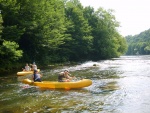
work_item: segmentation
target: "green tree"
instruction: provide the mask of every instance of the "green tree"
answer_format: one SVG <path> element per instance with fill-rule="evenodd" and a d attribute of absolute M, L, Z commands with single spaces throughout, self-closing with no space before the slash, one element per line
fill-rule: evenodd
<path fill-rule="evenodd" d="M 133 36 L 130 35 L 125 37 L 127 41 L 128 46 L 128 50 L 126 54 L 129 55 L 134 55 L 138 54 L 145 55 L 149 55 L 150 53 L 149 49 L 150 43 L 149 39 L 150 41 L 150 29 L 149 29 L 147 30 L 146 30 L 137 35 Z"/>
<path fill-rule="evenodd" d="M 4 39 L 3 39 L 2 35 L 3 31 L 2 33 L 3 29 L 2 22 L 3 22 L 1 12 L 0 15 L 0 63 L 1 61 L 0 66 L 0 71 L 5 71 L 5 70 L 13 68 L 13 63 L 17 60 L 22 57 L 22 51 L 20 50 L 18 50 L 19 45 L 16 43 L 12 41 L 7 41 Z"/>
<path fill-rule="evenodd" d="M 91 50 L 92 40 L 93 38 L 91 34 L 91 28 L 88 23 L 88 21 L 84 18 L 83 11 L 83 7 L 79 1 L 77 0 L 70 0 L 70 1 L 66 3 L 66 15 L 67 19 L 70 23 L 71 27 L 68 27 L 67 32 L 67 33 L 71 35 L 72 39 L 73 40 L 69 43 L 70 53 L 70 58 L 68 59 L 72 60 L 76 60 L 77 61 L 83 59 L 87 59 L 89 54 L 90 48 Z"/>
<path fill-rule="evenodd" d="M 31 61 L 36 61 L 42 63 L 48 63 L 48 61 L 55 60 L 51 58 L 54 58 L 56 51 L 60 50 L 59 49 L 59 46 L 65 43 L 64 40 L 68 39 L 64 32 L 66 31 L 64 6 L 64 2 L 60 0 L 49 0 L 51 1 L 43 0 L 42 1 L 36 0 L 21 0 L 16 1 L 10 0 L 7 1 L 3 0 L 2 4 L 1 5 L 4 17 L 4 23 L 5 29 L 3 33 L 3 37 L 8 40 L 15 41 L 19 44 L 21 49 L 24 51 L 23 60 L 24 61 L 33 62 Z M 10 21 L 8 21 L 8 17 Z M 12 37 L 15 36 L 15 38 Z M 59 59 L 54 59 L 57 60 Z"/>
<path fill-rule="evenodd" d="M 0 27 L 1 36 L 0 39 L 0 44 L 1 58 L 9 56 L 9 64 L 18 63 L 13 61 L 19 61 L 20 63 L 31 62 L 35 61 L 40 64 L 46 65 L 52 62 L 78 61 L 83 60 L 96 60 L 117 57 L 122 54 L 123 54 L 126 49 L 126 44 L 124 38 L 117 32 L 117 28 L 120 24 L 115 20 L 115 16 L 112 14 L 112 10 L 107 11 L 101 8 L 99 8 L 95 13 L 94 8 L 90 7 L 83 8 L 82 4 L 77 0 L 16 0 L 0 0 L 0 6 L 2 18 L 0 21 L 1 22 Z M 142 51 L 147 49 L 146 45 L 139 45 Z M 9 50 L 8 54 L 5 53 Z"/>
<path fill-rule="evenodd" d="M 117 32 L 117 27 L 119 27 L 119 23 L 116 21 L 115 16 L 111 13 L 113 13 L 113 10 L 109 10 L 107 11 L 102 8 L 100 8 L 95 12 L 94 13 L 94 9 L 90 7 L 86 7 L 85 10 L 84 15 L 88 20 L 89 24 L 92 28 L 92 36 L 94 37 L 93 42 L 93 50 L 91 51 L 92 59 L 96 60 L 101 59 L 105 59 L 115 57 L 117 57 L 124 53 L 126 50 L 125 41 L 121 35 Z"/>

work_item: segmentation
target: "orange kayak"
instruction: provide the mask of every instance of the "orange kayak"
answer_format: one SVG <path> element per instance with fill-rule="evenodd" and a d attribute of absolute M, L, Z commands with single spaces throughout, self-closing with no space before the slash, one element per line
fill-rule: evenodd
<path fill-rule="evenodd" d="M 33 71 L 20 71 L 22 72 L 17 72 L 18 77 L 19 76 L 22 76 L 30 74 L 33 74 Z M 38 72 L 40 72 L 40 69 L 38 69 Z"/>
<path fill-rule="evenodd" d="M 68 82 L 63 82 L 53 81 L 49 81 L 35 82 L 31 81 L 33 80 L 28 79 L 24 79 L 22 82 L 26 84 L 28 84 L 32 85 L 37 86 L 44 89 L 76 89 L 90 86 L 91 84 L 92 86 L 92 81 L 89 79 L 83 79 L 78 81 Z"/>

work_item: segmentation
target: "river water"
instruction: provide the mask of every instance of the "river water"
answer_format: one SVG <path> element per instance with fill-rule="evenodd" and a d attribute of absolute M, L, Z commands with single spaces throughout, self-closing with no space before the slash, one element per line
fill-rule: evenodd
<path fill-rule="evenodd" d="M 80 89 L 72 90 L 67 90 L 47 89 L 43 90 L 37 87 L 24 84 L 21 81 L 25 78 L 31 78 L 31 75 L 23 76 L 24 77 L 19 77 L 15 74 L 0 77 L 1 82 L 0 83 L 0 112 L 3 113 L 150 113 L 150 56 L 121 56 L 120 58 L 116 58 L 109 60 L 105 60 L 96 62 L 90 61 L 82 63 L 72 66 L 64 66 L 57 68 L 53 69 L 41 70 L 41 73 L 43 73 L 43 80 L 57 80 L 57 74 L 65 69 L 69 69 L 71 73 L 79 79 L 86 78 L 91 79 L 93 83 L 91 86 Z"/>

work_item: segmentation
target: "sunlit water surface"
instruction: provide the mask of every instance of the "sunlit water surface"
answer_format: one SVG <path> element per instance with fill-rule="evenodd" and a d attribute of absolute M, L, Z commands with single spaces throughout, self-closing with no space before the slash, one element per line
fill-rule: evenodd
<path fill-rule="evenodd" d="M 26 85 L 21 82 L 24 78 L 32 78 L 31 75 L 21 77 L 17 77 L 16 74 L 7 76 L 0 77 L 1 82 L 0 83 L 0 112 L 3 113 L 150 113 L 150 56 L 121 56 L 123 57 L 113 59 L 96 62 L 90 61 L 82 63 L 78 65 L 72 66 L 64 66 L 57 68 L 53 69 L 41 70 L 43 74 L 43 80 L 57 80 L 57 74 L 65 69 L 69 69 L 71 73 L 79 79 L 86 78 L 92 80 L 93 84 L 90 86 L 85 88 L 73 90 L 67 90 L 47 89 L 43 90 L 38 88 L 38 87 Z"/>

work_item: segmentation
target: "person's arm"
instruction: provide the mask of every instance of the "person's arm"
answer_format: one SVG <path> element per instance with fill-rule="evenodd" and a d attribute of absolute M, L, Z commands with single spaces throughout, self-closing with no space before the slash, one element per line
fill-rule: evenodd
<path fill-rule="evenodd" d="M 42 75 L 44 74 L 40 74 L 40 77 L 44 76 Z"/>
<path fill-rule="evenodd" d="M 41 78 L 41 74 L 38 73 L 37 76 L 37 78 Z"/>
<path fill-rule="evenodd" d="M 74 77 L 75 76 L 71 77 L 70 74 L 71 76 L 70 72 L 67 76 L 68 76 L 68 79 L 72 80 Z"/>

